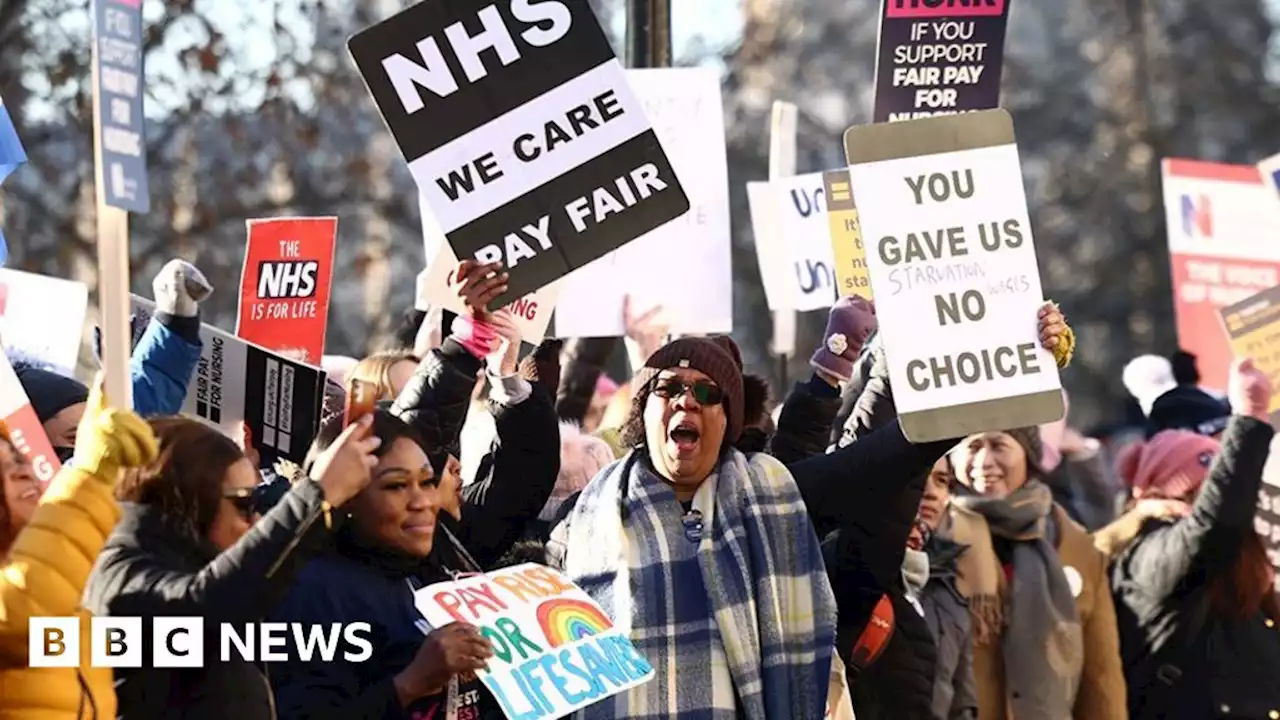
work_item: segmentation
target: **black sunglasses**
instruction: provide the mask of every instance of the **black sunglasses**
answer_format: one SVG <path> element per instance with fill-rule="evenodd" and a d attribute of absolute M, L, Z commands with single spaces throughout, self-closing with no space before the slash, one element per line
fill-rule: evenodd
<path fill-rule="evenodd" d="M 678 379 L 673 378 L 661 381 L 655 386 L 653 392 L 660 397 L 668 400 L 677 398 L 689 392 L 700 405 L 717 405 L 724 401 L 724 392 L 715 384 L 706 380 L 698 380 L 691 383 L 687 383 Z"/>
<path fill-rule="evenodd" d="M 240 515 L 247 520 L 251 520 L 256 513 L 257 497 L 256 488 L 238 488 L 236 489 L 224 491 L 222 496 L 232 504 Z"/>

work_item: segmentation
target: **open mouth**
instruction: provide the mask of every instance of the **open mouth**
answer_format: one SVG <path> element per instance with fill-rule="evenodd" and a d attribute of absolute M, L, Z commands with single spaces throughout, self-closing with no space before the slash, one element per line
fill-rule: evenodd
<path fill-rule="evenodd" d="M 696 448 L 700 437 L 700 432 L 698 428 L 692 424 L 687 422 L 682 422 L 670 431 L 669 438 L 676 446 L 677 450 L 681 453 L 691 451 Z"/>

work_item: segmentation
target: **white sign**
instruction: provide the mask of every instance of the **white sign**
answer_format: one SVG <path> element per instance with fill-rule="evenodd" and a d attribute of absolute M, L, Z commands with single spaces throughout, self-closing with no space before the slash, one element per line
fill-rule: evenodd
<path fill-rule="evenodd" d="M 422 288 L 423 296 L 417 300 L 419 310 L 424 303 L 440 307 L 456 314 L 462 314 L 467 310 L 452 288 L 453 274 L 459 262 L 451 246 L 446 242 L 427 206 L 420 200 L 424 231 L 424 246 L 427 258 L 434 258 L 427 267 L 427 275 Z M 562 281 L 555 281 L 533 292 L 517 298 L 504 308 L 510 311 L 524 342 L 537 345 L 545 336 L 551 318 L 555 311 Z M 450 328 L 441 328 L 442 335 L 448 335 Z"/>
<path fill-rule="evenodd" d="M 623 298 L 629 294 L 637 307 L 647 308 L 662 305 L 672 334 L 712 334 L 732 332 L 732 273 L 728 175 L 719 72 L 711 68 L 630 69 L 626 75 L 690 199 L 690 212 L 574 272 L 562 282 L 556 319 L 556 334 L 561 337 L 596 337 L 623 336 Z"/>
<path fill-rule="evenodd" d="M 783 178 L 772 182 L 749 182 L 747 188 L 755 243 L 761 275 L 770 309 L 805 311 L 829 308 L 836 300 L 833 256 L 821 172 Z"/>
<path fill-rule="evenodd" d="M 241 436 L 241 423 L 248 424 L 264 468 L 278 459 L 286 459 L 301 465 L 316 434 L 321 414 L 326 375 L 323 371 L 248 342 L 204 322 L 200 329 L 201 356 L 189 385 L 181 413 L 200 420 L 238 441 Z M 131 297 L 135 313 L 151 315 L 155 304 L 135 295 Z"/>
<path fill-rule="evenodd" d="M 0 269 L 0 341 L 11 358 L 26 360 L 67 376 L 74 376 L 81 344 L 89 291 L 84 283 L 8 269 Z"/>
<path fill-rule="evenodd" d="M 876 308 L 889 362 L 895 402 L 900 414 L 1027 395 L 1061 388 L 1054 356 L 1040 345 L 1036 315 L 1043 298 L 1016 144 L 851 165 L 852 190 L 858 206 Z"/>

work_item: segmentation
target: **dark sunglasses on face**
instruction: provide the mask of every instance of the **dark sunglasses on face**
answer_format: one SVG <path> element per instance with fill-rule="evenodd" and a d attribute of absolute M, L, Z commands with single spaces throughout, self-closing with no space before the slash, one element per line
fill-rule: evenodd
<path fill-rule="evenodd" d="M 223 498 L 232 504 L 240 515 L 247 520 L 251 520 L 256 513 L 256 488 L 238 488 L 230 490 L 223 491 Z"/>
<path fill-rule="evenodd" d="M 724 401 L 724 393 L 718 386 L 708 380 L 698 380 L 691 383 L 687 383 L 681 380 L 672 378 L 658 382 L 654 389 L 654 393 L 660 397 L 668 400 L 677 398 L 689 392 L 700 405 L 717 405 Z"/>

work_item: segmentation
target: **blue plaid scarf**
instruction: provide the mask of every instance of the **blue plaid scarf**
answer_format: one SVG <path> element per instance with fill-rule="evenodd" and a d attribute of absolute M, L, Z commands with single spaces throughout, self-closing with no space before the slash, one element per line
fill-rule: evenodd
<path fill-rule="evenodd" d="M 837 613 L 817 540 L 795 482 L 780 461 L 764 454 L 747 457 L 732 449 L 694 495 L 691 513 L 685 514 L 667 483 L 635 452 L 605 468 L 584 490 L 567 520 L 556 528 L 548 545 L 548 556 L 600 604 L 655 668 L 654 680 L 582 711 L 583 718 L 626 718 L 634 720 L 720 720 L 725 717 L 752 720 L 820 720 L 824 714 Z"/>

